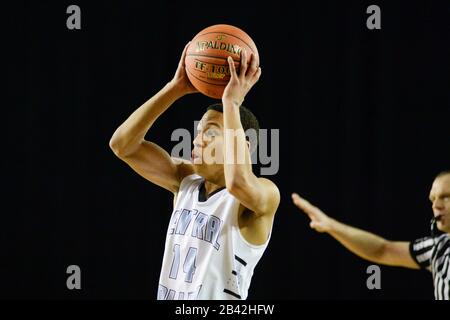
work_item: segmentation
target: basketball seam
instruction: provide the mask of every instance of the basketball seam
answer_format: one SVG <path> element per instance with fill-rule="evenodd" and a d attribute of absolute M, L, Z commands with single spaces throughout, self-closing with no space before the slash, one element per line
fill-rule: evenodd
<path fill-rule="evenodd" d="M 186 57 L 190 56 L 193 57 L 205 57 L 219 59 L 223 60 L 227 60 L 227 58 L 223 58 L 223 57 L 207 55 L 197 54 L 186 54 Z M 241 62 L 239 60 L 235 60 L 233 59 L 234 62 L 239 63 Z"/>
<path fill-rule="evenodd" d="M 212 83 L 207 82 L 201 79 L 196 76 L 186 68 L 186 71 L 199 81 L 200 81 L 207 84 L 212 85 L 220 86 L 225 87 L 228 83 L 224 85 Z"/>

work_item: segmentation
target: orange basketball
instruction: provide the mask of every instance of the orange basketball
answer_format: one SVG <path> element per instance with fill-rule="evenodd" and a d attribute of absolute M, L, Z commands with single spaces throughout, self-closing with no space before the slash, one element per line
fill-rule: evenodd
<path fill-rule="evenodd" d="M 185 60 L 187 76 L 195 88 L 205 95 L 217 99 L 221 99 L 224 90 L 230 78 L 229 66 L 226 57 L 231 56 L 234 60 L 237 71 L 239 70 L 241 55 L 241 51 L 245 48 L 248 58 L 252 52 L 254 60 L 255 58 L 259 67 L 259 55 L 255 44 L 248 34 L 236 27 L 229 25 L 221 24 L 208 27 L 204 29 L 195 36 L 188 47 Z"/>

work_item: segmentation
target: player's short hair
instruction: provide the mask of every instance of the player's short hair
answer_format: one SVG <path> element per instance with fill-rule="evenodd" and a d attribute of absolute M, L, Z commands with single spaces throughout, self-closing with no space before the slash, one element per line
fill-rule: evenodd
<path fill-rule="evenodd" d="M 239 109 L 240 116 L 241 122 L 244 132 L 248 130 L 248 129 L 252 129 L 255 130 L 256 134 L 256 145 L 251 147 L 254 151 L 259 142 L 259 132 L 260 128 L 258 120 L 254 114 L 247 108 L 245 106 L 241 105 Z M 217 111 L 223 113 L 223 104 L 221 103 L 214 103 L 216 104 L 212 104 L 207 107 L 207 111 L 212 110 Z"/>
<path fill-rule="evenodd" d="M 436 175 L 435 179 L 436 179 L 445 175 L 450 175 L 450 170 L 446 170 L 442 171 Z"/>

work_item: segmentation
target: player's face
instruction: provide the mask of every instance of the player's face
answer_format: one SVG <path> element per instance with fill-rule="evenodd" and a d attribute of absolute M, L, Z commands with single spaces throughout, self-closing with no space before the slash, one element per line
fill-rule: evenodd
<path fill-rule="evenodd" d="M 439 230 L 445 232 L 450 233 L 450 174 L 446 174 L 446 175 L 436 178 L 432 186 L 429 197 L 432 203 L 432 207 L 434 216 L 437 220 L 437 226 Z"/>
<path fill-rule="evenodd" d="M 197 135 L 193 142 L 194 146 L 192 153 L 192 163 L 194 164 L 194 168 L 197 173 L 207 179 L 209 177 L 213 177 L 217 175 L 223 175 L 223 162 L 224 158 L 223 153 L 223 113 L 209 109 L 204 115 L 200 121 L 197 128 Z"/>

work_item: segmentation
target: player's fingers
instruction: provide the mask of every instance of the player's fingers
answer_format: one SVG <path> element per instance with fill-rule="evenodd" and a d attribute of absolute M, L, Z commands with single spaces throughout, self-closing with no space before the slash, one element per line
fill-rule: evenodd
<path fill-rule="evenodd" d="M 257 61 L 257 60 L 254 54 L 252 53 L 251 52 L 250 61 L 250 68 L 248 72 L 249 75 L 253 76 L 258 72 Z"/>
<path fill-rule="evenodd" d="M 236 68 L 235 67 L 233 58 L 230 56 L 229 55 L 227 60 L 228 60 L 230 72 L 231 78 L 237 78 Z"/>
<path fill-rule="evenodd" d="M 245 77 L 245 76 L 247 69 L 248 65 L 247 64 L 247 55 L 245 50 L 243 49 L 241 52 L 240 73 L 239 75 L 241 78 Z"/>
<path fill-rule="evenodd" d="M 189 41 L 185 46 L 182 53 L 180 58 L 179 65 L 184 67 L 185 65 L 185 59 L 187 50 L 191 42 Z"/>
<path fill-rule="evenodd" d="M 263 70 L 259 67 L 257 71 L 253 77 L 253 83 L 256 83 L 259 79 L 261 75 L 262 71 Z"/>

